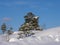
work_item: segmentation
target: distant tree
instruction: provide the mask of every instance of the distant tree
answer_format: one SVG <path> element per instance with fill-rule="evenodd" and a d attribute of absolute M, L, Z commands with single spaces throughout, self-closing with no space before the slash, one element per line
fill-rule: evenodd
<path fill-rule="evenodd" d="M 46 29 L 46 24 L 43 24 L 42 27 L 44 29 Z"/>
<path fill-rule="evenodd" d="M 13 33 L 12 29 L 14 28 L 10 27 L 11 28 L 7 31 L 8 35 L 11 35 Z"/>
<path fill-rule="evenodd" d="M 11 32 L 13 29 L 11 26 L 10 28 Z"/>
<path fill-rule="evenodd" d="M 1 26 L 1 29 L 3 33 L 4 34 L 6 30 L 6 24 L 4 22 Z"/>
<path fill-rule="evenodd" d="M 7 41 L 11 40 L 10 39 L 9 36 L 13 33 L 12 29 L 13 29 L 11 26 L 9 30 L 7 30 Z"/>

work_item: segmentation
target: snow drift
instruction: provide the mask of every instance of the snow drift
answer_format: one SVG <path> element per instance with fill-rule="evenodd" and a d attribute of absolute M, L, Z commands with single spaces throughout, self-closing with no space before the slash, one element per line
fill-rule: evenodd
<path fill-rule="evenodd" d="M 20 32 L 15 32 L 11 35 L 9 36 L 9 40 L 7 42 L 6 38 L 7 40 L 7 35 L 6 34 L 2 35 L 0 35 L 0 45 L 60 45 L 60 27 L 54 27 L 56 28 L 52 28 L 42 31 L 35 31 L 35 30 L 31 32 L 34 32 L 35 34 L 31 36 L 27 37 L 21 38 L 18 39 L 19 35 L 17 34 Z"/>

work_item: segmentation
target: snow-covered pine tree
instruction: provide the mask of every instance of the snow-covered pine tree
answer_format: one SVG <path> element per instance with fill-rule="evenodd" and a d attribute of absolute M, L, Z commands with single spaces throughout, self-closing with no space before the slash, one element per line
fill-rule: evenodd
<path fill-rule="evenodd" d="M 19 29 L 19 31 L 23 31 L 26 36 L 30 33 L 30 30 L 37 30 L 35 31 L 39 30 L 42 31 L 40 28 L 39 23 L 38 25 L 39 21 L 38 23 L 39 17 L 34 14 L 31 12 L 29 12 L 29 14 L 28 12 L 26 16 L 24 16 L 25 22 L 23 23 Z"/>

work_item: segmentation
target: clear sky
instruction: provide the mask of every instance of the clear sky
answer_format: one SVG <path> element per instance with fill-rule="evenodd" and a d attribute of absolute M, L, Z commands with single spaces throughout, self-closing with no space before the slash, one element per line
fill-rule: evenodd
<path fill-rule="evenodd" d="M 2 23 L 5 22 L 8 26 L 8 27 L 12 26 L 14 30 L 19 30 L 17 29 L 21 26 L 20 25 L 24 23 L 24 16 L 29 12 L 31 12 L 36 15 L 40 17 L 39 20 L 39 24 L 41 25 L 45 24 L 47 29 L 48 28 L 56 27 L 60 26 L 60 0 L 0 0 L 0 27 Z"/>

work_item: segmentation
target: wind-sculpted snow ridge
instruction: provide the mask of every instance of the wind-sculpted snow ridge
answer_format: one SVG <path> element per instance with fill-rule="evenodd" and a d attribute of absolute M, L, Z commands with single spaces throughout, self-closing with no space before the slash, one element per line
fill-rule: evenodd
<path fill-rule="evenodd" d="M 9 40 L 7 40 L 7 35 L 6 34 L 2 35 L 0 35 L 0 45 L 60 45 L 60 27 L 55 27 L 57 28 L 53 28 L 42 31 L 35 31 L 35 30 L 31 32 L 36 33 L 34 35 L 27 37 L 21 38 L 17 38 L 19 37 L 18 33 L 20 32 L 15 32 L 11 35 L 9 36 Z"/>

